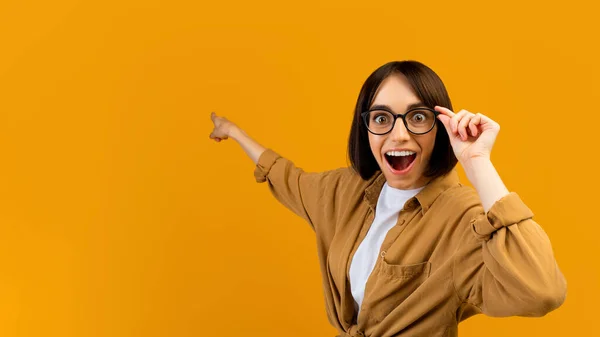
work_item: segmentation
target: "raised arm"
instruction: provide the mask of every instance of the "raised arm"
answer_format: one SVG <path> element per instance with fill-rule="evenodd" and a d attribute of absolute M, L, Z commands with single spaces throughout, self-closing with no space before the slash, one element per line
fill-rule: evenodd
<path fill-rule="evenodd" d="M 566 281 L 555 260 L 550 240 L 544 231 L 533 219 L 533 214 L 516 193 L 512 192 L 495 202 L 486 214 L 474 194 L 469 198 L 464 199 L 470 206 L 464 217 L 463 234 L 460 247 L 455 254 L 453 277 L 457 294 L 462 301 L 461 311 L 474 312 L 481 312 L 489 316 L 503 317 L 510 316 L 542 316 L 558 307 L 564 302 L 566 295 Z"/>
<path fill-rule="evenodd" d="M 467 198 L 467 211 L 462 228 L 466 229 L 460 250 L 455 259 L 454 275 L 456 288 L 465 306 L 471 305 L 490 316 L 541 316 L 555 309 L 564 302 L 566 294 L 566 282 L 555 260 L 549 238 L 544 231 L 533 219 L 533 214 L 516 193 L 509 193 L 502 180 L 490 160 L 485 158 L 469 161 L 465 167 L 465 171 L 478 194 L 471 193 Z"/>
<path fill-rule="evenodd" d="M 272 194 L 279 202 L 299 216 L 306 220 L 317 234 L 324 235 L 331 239 L 333 234 L 336 218 L 336 192 L 341 191 L 340 183 L 343 170 L 339 169 L 320 172 L 306 172 L 301 168 L 297 167 L 293 162 L 283 157 L 271 149 L 267 149 L 260 157 L 254 172 L 255 180 L 260 183 L 267 181 Z"/>
<path fill-rule="evenodd" d="M 455 113 L 446 108 L 437 106 L 438 118 L 444 125 L 454 152 L 478 194 L 467 188 L 461 190 L 465 193 L 456 200 L 464 203 L 456 207 L 467 211 L 462 217 L 461 228 L 463 232 L 460 246 L 454 255 L 453 279 L 457 295 L 463 303 L 457 312 L 466 316 L 481 311 L 490 316 L 542 316 L 560 306 L 566 298 L 566 282 L 555 260 L 551 244 L 545 232 L 533 219 L 533 214 L 516 193 L 508 191 L 490 159 L 490 153 L 500 128 L 499 124 L 481 113 L 474 114 L 466 110 Z"/>
<path fill-rule="evenodd" d="M 331 238 L 334 232 L 336 204 L 335 192 L 340 190 L 338 184 L 344 172 L 343 168 L 321 172 L 306 172 L 291 161 L 283 157 L 271 149 L 265 148 L 254 140 L 240 128 L 225 118 L 217 116 L 213 113 L 211 117 L 215 124 L 215 128 L 209 138 L 220 141 L 230 137 L 238 142 L 243 149 L 256 165 L 254 175 L 257 182 L 268 182 L 269 188 L 274 197 L 287 208 L 307 221 L 315 231 L 325 239 Z"/>

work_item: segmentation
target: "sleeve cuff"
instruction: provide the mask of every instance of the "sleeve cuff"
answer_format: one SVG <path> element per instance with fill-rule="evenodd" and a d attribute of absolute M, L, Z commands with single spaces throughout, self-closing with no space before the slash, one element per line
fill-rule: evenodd
<path fill-rule="evenodd" d="M 271 168 L 277 159 L 281 157 L 278 153 L 275 152 L 271 149 L 266 149 L 260 156 L 257 163 L 254 171 L 254 175 L 256 182 L 261 183 L 266 181 L 266 178 Z"/>
<path fill-rule="evenodd" d="M 495 202 L 487 213 L 487 215 L 483 213 L 471 220 L 471 225 L 474 232 L 479 238 L 488 238 L 494 232 L 504 227 L 521 222 L 522 221 L 533 217 L 533 213 L 525 204 L 515 192 L 511 192 Z"/>

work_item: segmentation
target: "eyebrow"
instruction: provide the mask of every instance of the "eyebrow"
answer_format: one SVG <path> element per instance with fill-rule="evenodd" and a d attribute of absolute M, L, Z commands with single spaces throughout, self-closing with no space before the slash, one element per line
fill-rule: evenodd
<path fill-rule="evenodd" d="M 388 105 L 384 105 L 378 104 L 379 105 L 374 105 L 368 110 L 372 110 L 383 109 L 393 111 Z M 418 107 L 427 107 L 424 103 L 420 102 L 416 102 L 418 103 L 413 103 L 409 105 L 408 104 L 407 110 Z"/>

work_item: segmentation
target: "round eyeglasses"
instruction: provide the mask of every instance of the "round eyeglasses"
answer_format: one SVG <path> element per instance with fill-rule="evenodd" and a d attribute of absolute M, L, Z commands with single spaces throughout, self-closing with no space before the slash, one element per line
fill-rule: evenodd
<path fill-rule="evenodd" d="M 401 118 L 407 130 L 412 133 L 418 135 L 425 134 L 429 132 L 434 128 L 439 112 L 426 107 L 418 107 L 407 110 L 405 114 L 394 114 L 392 111 L 380 108 L 363 112 L 361 115 L 368 131 L 376 135 L 383 135 L 391 132 L 396 122 L 397 118 Z"/>

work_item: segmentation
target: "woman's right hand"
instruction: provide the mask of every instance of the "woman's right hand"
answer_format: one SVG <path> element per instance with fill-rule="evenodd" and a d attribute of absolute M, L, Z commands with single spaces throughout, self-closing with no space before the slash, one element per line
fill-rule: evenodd
<path fill-rule="evenodd" d="M 209 137 L 214 140 L 218 142 L 228 139 L 231 134 L 231 132 L 236 126 L 235 124 L 224 117 L 220 117 L 215 114 L 215 112 L 211 112 L 211 119 L 214 124 L 214 128 Z"/>
<path fill-rule="evenodd" d="M 214 128 L 210 135 L 210 138 L 218 142 L 230 138 L 230 137 L 239 143 L 248 156 L 252 159 L 256 165 L 261 155 L 266 149 L 247 135 L 246 133 L 235 124 L 224 117 L 219 117 L 213 111 L 211 114 L 211 119 L 214 124 Z"/>

